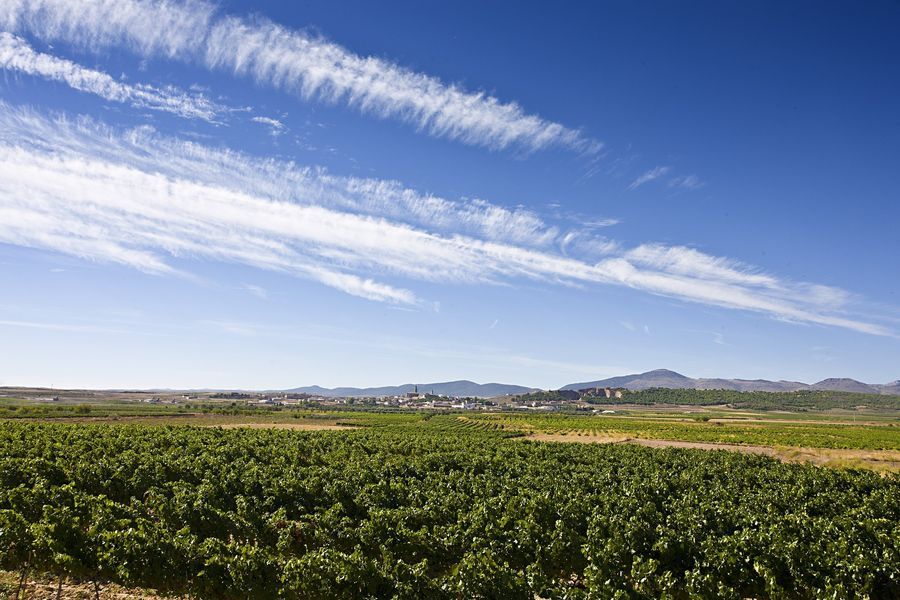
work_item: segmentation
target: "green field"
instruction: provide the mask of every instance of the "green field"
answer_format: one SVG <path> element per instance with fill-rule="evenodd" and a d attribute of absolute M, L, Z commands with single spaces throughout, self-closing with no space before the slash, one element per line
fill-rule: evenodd
<path fill-rule="evenodd" d="M 900 598 L 900 418 L 894 409 L 752 410 L 701 404 L 622 405 L 551 413 L 532 410 L 409 411 L 387 407 L 263 406 L 238 401 L 146 403 L 131 398 L 82 392 L 62 399 L 0 397 L 0 589 L 15 597 L 23 580 L 32 597 L 51 597 L 63 579 L 70 597 L 95 597 L 95 583 L 110 593 L 208 598 Z M 739 451 L 635 447 L 642 443 L 665 446 L 679 444 Z"/>
<path fill-rule="evenodd" d="M 502 433 L 506 436 L 544 434 L 582 436 L 625 436 L 636 439 L 669 440 L 703 443 L 858 450 L 900 451 L 900 417 L 896 411 L 877 411 L 866 413 L 850 413 L 838 411 L 804 413 L 722 410 L 662 411 L 651 407 L 629 410 L 617 409 L 617 414 L 543 414 L 526 411 L 477 411 L 453 412 L 307 408 L 253 407 L 246 405 L 152 405 L 129 403 L 104 403 L 51 405 L 20 402 L 0 404 L 0 419 L 33 421 L 62 420 L 180 424 L 210 425 L 244 423 L 270 423 L 327 422 L 351 426 L 405 428 L 446 431 L 480 430 Z"/>
<path fill-rule="evenodd" d="M 612 445 L 552 444 L 525 441 L 504 429 L 465 427 L 455 415 L 435 416 L 343 413 L 330 416 L 365 426 L 345 431 L 314 432 L 133 425 L 36 424 L 19 421 L 0 423 L 0 567 L 204 598 L 887 598 L 900 597 L 900 476 L 781 463 L 769 458 L 734 453 Z"/>
<path fill-rule="evenodd" d="M 639 438 L 712 443 L 825 448 L 883 450 L 900 450 L 900 429 L 892 422 L 876 425 L 779 422 L 728 422 L 670 418 L 664 419 L 653 416 L 632 417 L 515 415 L 501 414 L 482 414 L 456 417 L 464 426 L 481 429 L 547 433 L 609 435 L 622 434 Z"/>
<path fill-rule="evenodd" d="M 756 410 L 789 410 L 798 411 L 840 409 L 852 409 L 859 406 L 878 409 L 900 410 L 900 396 L 823 390 L 806 390 L 790 392 L 758 392 L 746 391 L 655 388 L 636 391 L 625 391 L 621 399 L 603 397 L 589 400 L 601 404 L 625 404 L 658 405 L 665 404 L 702 406 L 727 405 L 737 408 Z"/>

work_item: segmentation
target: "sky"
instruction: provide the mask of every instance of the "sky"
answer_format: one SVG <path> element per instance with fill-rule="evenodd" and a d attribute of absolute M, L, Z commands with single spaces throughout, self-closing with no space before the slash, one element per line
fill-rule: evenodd
<path fill-rule="evenodd" d="M 332 2 L 274 3 L 140 0 L 0 0 L 0 386 L 281 389 L 303 385 L 368 386 L 474 379 L 546 388 L 664 367 L 692 376 L 817 380 L 843 376 L 877 384 L 900 379 L 900 4 L 893 2 L 570 2 Z"/>

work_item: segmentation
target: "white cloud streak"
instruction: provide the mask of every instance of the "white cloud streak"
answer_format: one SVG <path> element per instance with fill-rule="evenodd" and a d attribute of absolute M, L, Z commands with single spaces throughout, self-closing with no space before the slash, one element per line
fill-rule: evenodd
<path fill-rule="evenodd" d="M 503 241 L 532 246 L 552 245 L 559 235 L 558 228 L 547 225 L 536 213 L 523 209 L 509 209 L 478 199 L 462 202 L 449 200 L 406 188 L 396 181 L 365 178 L 333 176 L 321 168 L 301 166 L 288 162 L 249 158 L 242 154 L 160 136 L 149 126 L 120 132 L 88 119 L 51 121 L 29 111 L 16 110 L 0 102 L 5 128 L 16 131 L 21 138 L 47 152 L 82 155 L 88 147 L 90 156 L 109 162 L 126 162 L 143 171 L 160 172 L 171 178 L 195 181 L 212 186 L 226 185 L 260 197 L 300 204 L 324 204 L 337 210 L 383 218 L 444 233 L 462 233 L 493 241 Z"/>
<path fill-rule="evenodd" d="M 355 296 L 402 305 L 427 305 L 411 290 L 379 279 L 465 284 L 508 284 L 521 279 L 580 287 L 614 285 L 693 302 L 761 313 L 781 320 L 836 326 L 872 334 L 893 335 L 886 327 L 848 315 L 852 296 L 834 288 L 791 281 L 764 274 L 738 262 L 686 248 L 647 244 L 592 262 L 555 253 L 552 249 L 560 234 L 529 213 L 519 213 L 481 202 L 474 204 L 434 198 L 401 187 L 398 183 L 336 177 L 320 169 L 309 169 L 165 138 L 145 129 L 118 132 L 91 121 L 50 120 L 31 112 L 0 105 L 0 242 L 53 250 L 97 261 L 117 263 L 159 275 L 179 274 L 170 260 L 204 259 L 242 264 L 307 278 Z M 417 209 L 406 223 L 396 218 L 396 201 Z M 544 245 L 518 241 L 527 230 L 544 235 Z M 426 228 L 414 221 L 429 222 L 432 215 L 437 226 Z"/>
<path fill-rule="evenodd" d="M 13 320 L 0 320 L 0 327 L 9 327 L 56 331 L 80 333 L 103 334 L 132 334 L 133 332 L 125 330 L 112 329 L 90 325 L 79 325 Z"/>
<path fill-rule="evenodd" d="M 276 138 L 285 132 L 286 128 L 282 122 L 273 118 L 261 116 L 256 116 L 251 118 L 251 121 L 267 126 L 270 131 L 270 135 Z"/>
<path fill-rule="evenodd" d="M 644 244 L 626 252 L 625 257 L 632 263 L 644 265 L 676 274 L 757 287 L 765 287 L 778 290 L 780 282 L 772 276 L 755 273 L 751 267 L 725 258 L 711 256 L 690 248 L 665 246 L 656 244 Z"/>
<path fill-rule="evenodd" d="M 665 166 L 658 166 L 645 172 L 632 181 L 627 190 L 631 191 L 645 184 L 664 176 L 670 172 L 671 167 Z"/>
<path fill-rule="evenodd" d="M 583 225 L 587 227 L 598 228 L 615 226 L 621 222 L 620 219 L 614 218 L 603 218 L 595 220 L 583 222 Z"/>
<path fill-rule="evenodd" d="M 25 40 L 7 32 L 0 31 L 0 68 L 63 83 L 76 90 L 96 95 L 110 101 L 130 104 L 135 107 L 167 112 L 189 119 L 200 119 L 210 122 L 215 122 L 218 114 L 226 109 L 198 94 L 189 94 L 173 87 L 160 88 L 144 84 L 133 85 L 117 81 L 104 72 L 86 68 L 71 61 L 34 50 Z"/>
<path fill-rule="evenodd" d="M 668 187 L 690 190 L 695 190 L 704 186 L 705 184 L 700 178 L 692 174 L 690 175 L 684 175 L 675 177 L 668 181 Z"/>
<path fill-rule="evenodd" d="M 246 291 L 256 297 L 263 300 L 267 300 L 269 296 L 267 290 L 260 286 L 252 284 L 246 284 L 246 283 L 241 286 Z"/>
<path fill-rule="evenodd" d="M 0 8 L 0 26 L 13 31 L 26 31 L 44 40 L 61 40 L 95 50 L 124 46 L 145 57 L 162 57 L 187 61 L 249 77 L 261 84 L 293 93 L 305 99 L 317 98 L 329 102 L 343 102 L 367 114 L 404 121 L 431 135 L 494 149 L 516 147 L 530 152 L 555 146 L 595 155 L 602 145 L 578 131 L 525 112 L 516 102 L 503 102 L 482 92 L 471 92 L 380 58 L 359 56 L 341 46 L 302 31 L 292 30 L 260 18 L 248 19 L 217 15 L 214 5 L 196 0 L 177 2 L 165 0 L 4 0 Z"/>

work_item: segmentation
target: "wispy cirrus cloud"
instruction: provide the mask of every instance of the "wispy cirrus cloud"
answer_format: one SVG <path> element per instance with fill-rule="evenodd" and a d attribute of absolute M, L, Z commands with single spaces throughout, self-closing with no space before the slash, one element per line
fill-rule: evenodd
<path fill-rule="evenodd" d="M 246 291 L 252 295 L 262 300 L 267 300 L 269 296 L 268 295 L 268 291 L 264 288 L 260 286 L 252 284 L 248 284 L 244 283 L 241 287 Z"/>
<path fill-rule="evenodd" d="M 27 41 L 10 33 L 0 31 L 0 68 L 63 83 L 77 90 L 96 95 L 107 100 L 129 104 L 135 107 L 168 112 L 184 118 L 215 122 L 220 114 L 228 110 L 199 94 L 190 94 L 170 86 L 160 88 L 144 84 L 131 84 L 120 82 L 103 72 L 83 67 L 74 62 L 34 50 Z"/>
<path fill-rule="evenodd" d="M 589 287 L 615 285 L 692 302 L 754 312 L 793 322 L 836 326 L 872 334 L 893 335 L 885 326 L 851 314 L 854 297 L 840 289 L 777 278 L 741 263 L 688 248 L 648 244 L 629 249 L 610 248 L 611 255 L 594 262 L 552 250 L 568 232 L 558 232 L 533 214 L 510 211 L 482 201 L 475 205 L 423 195 L 392 182 L 337 177 L 319 169 L 262 159 L 160 136 L 146 129 L 116 131 L 89 120 L 48 119 L 32 112 L 2 105 L 0 109 L 0 242 L 53 250 L 97 261 L 118 263 L 159 275 L 179 274 L 171 259 L 187 265 L 191 259 L 232 262 L 306 278 L 355 296 L 400 305 L 427 305 L 410 287 L 417 282 L 464 284 L 511 284 L 523 279 L 550 285 Z M 415 209 L 406 221 L 398 218 L 397 200 Z M 530 229 L 546 237 L 537 243 L 519 240 Z M 431 214 L 438 225 L 425 227 Z"/>
<path fill-rule="evenodd" d="M 625 252 L 625 257 L 635 264 L 640 264 L 673 273 L 758 287 L 778 288 L 782 283 L 773 276 L 761 273 L 749 266 L 726 258 L 711 256 L 691 248 L 676 246 L 666 246 L 658 244 L 644 244 Z"/>
<path fill-rule="evenodd" d="M 132 334 L 132 331 L 103 327 L 92 325 L 83 325 L 63 323 L 44 322 L 13 320 L 0 320 L 0 327 L 8 327 L 34 329 L 42 330 L 81 333 L 102 334 Z"/>
<path fill-rule="evenodd" d="M 256 116 L 251 118 L 251 121 L 268 127 L 271 136 L 276 138 L 281 135 L 286 131 L 286 127 L 280 120 L 263 116 Z"/>
<path fill-rule="evenodd" d="M 602 145 L 572 128 L 525 112 L 516 102 L 503 102 L 483 92 L 471 92 L 433 76 L 411 70 L 381 58 L 360 56 L 337 44 L 302 31 L 289 29 L 260 18 L 250 19 L 218 15 L 214 5 L 198 0 L 85 0 L 75 3 L 64 0 L 9 0 L 0 12 L 0 26 L 13 31 L 26 31 L 44 40 L 62 40 L 91 49 L 126 47 L 145 57 L 163 57 L 198 63 L 210 68 L 247 76 L 264 85 L 293 93 L 305 99 L 315 98 L 334 103 L 343 102 L 367 114 L 404 121 L 433 136 L 494 149 L 513 147 L 531 151 L 557 147 L 596 155 Z"/>
<path fill-rule="evenodd" d="M 636 189 L 645 184 L 665 176 L 671 171 L 671 167 L 667 166 L 657 166 L 643 173 L 632 181 L 626 189 L 630 191 Z"/>
<path fill-rule="evenodd" d="M 603 218 L 599 219 L 593 220 L 588 220 L 583 223 L 586 227 L 598 228 L 615 226 L 621 222 L 621 220 L 616 218 Z"/>
<path fill-rule="evenodd" d="M 520 208 L 507 208 L 479 199 L 456 201 L 410 189 L 395 180 L 336 176 L 321 168 L 297 165 L 291 162 L 249 158 L 241 153 L 207 147 L 201 144 L 160 135 L 150 126 L 119 131 L 87 118 L 67 119 L 48 119 L 28 110 L 17 110 L 1 102 L 3 127 L 44 152 L 81 156 L 89 146 L 91 156 L 110 163 L 125 162 L 145 172 L 160 172 L 172 178 L 195 181 L 213 186 L 225 185 L 261 197 L 300 204 L 323 204 L 337 210 L 380 218 L 434 232 L 472 235 L 482 239 L 534 246 L 551 246 L 560 235 L 559 228 L 545 223 L 535 212 Z"/>
<path fill-rule="evenodd" d="M 668 181 L 667 185 L 671 188 L 675 188 L 689 190 L 695 190 L 704 186 L 706 184 L 700 178 L 692 174 L 690 175 L 683 175 L 674 177 Z"/>

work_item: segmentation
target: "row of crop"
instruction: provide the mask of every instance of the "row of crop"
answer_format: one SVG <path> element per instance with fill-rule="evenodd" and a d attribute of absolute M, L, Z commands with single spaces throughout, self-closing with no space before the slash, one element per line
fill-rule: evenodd
<path fill-rule="evenodd" d="M 863 393 L 826 390 L 800 390 L 787 392 L 743 391 L 720 389 L 691 389 L 651 388 L 638 391 L 626 391 L 621 399 L 598 398 L 593 401 L 599 404 L 619 403 L 651 405 L 656 404 L 666 404 L 703 406 L 729 404 L 735 407 L 763 410 L 792 410 L 802 409 L 825 410 L 838 408 L 852 410 L 859 406 L 879 409 L 900 410 L 900 396 L 874 393 Z"/>
<path fill-rule="evenodd" d="M 610 416 L 523 415 L 486 414 L 469 417 L 470 421 L 479 422 L 484 429 L 505 427 L 522 431 L 534 431 L 550 433 L 591 432 L 598 434 L 625 435 L 655 439 L 671 439 L 697 442 L 854 449 L 883 450 L 900 450 L 900 429 L 890 425 L 825 424 L 811 423 L 786 423 L 692 422 L 659 419 Z"/>
<path fill-rule="evenodd" d="M 472 598 L 689 597 L 888 598 L 900 595 L 900 482 L 897 478 L 782 464 L 764 458 L 693 451 L 513 442 L 460 425 L 448 436 L 454 417 L 422 433 L 385 427 L 337 433 L 124 426 L 0 425 L 0 567 L 26 569 L 212 598 Z"/>

